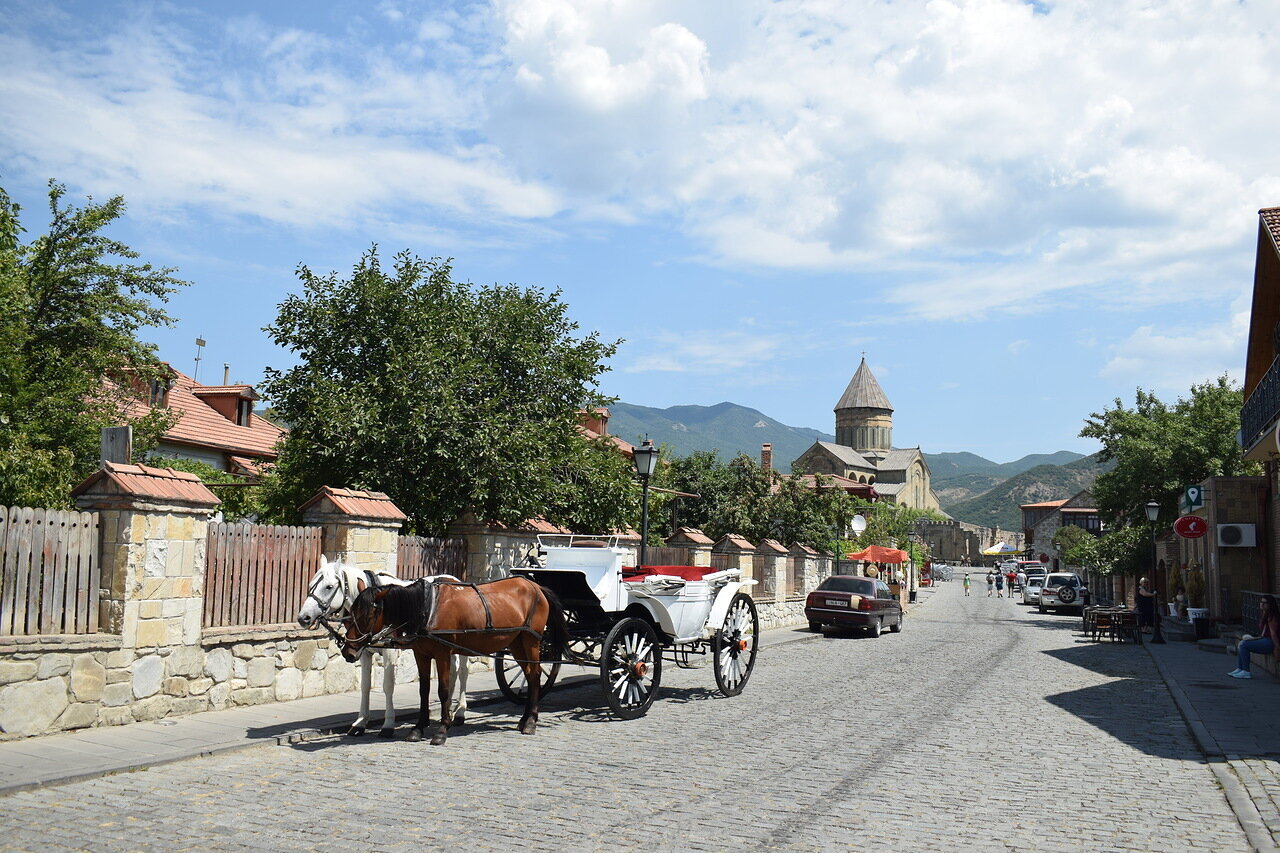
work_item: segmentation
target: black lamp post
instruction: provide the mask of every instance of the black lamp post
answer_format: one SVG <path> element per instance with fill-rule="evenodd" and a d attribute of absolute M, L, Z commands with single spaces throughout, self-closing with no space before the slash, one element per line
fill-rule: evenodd
<path fill-rule="evenodd" d="M 1157 566 L 1158 559 L 1156 538 L 1154 525 L 1158 518 L 1160 507 L 1158 501 L 1152 500 L 1145 505 L 1146 516 L 1152 525 L 1152 581 L 1155 586 L 1154 617 L 1154 625 L 1152 637 L 1150 641 L 1153 644 L 1165 644 L 1166 642 L 1162 634 L 1159 589 Z"/>
<path fill-rule="evenodd" d="M 656 469 L 659 452 L 650 439 L 645 438 L 641 446 L 633 448 L 633 458 L 637 473 L 642 483 L 642 519 L 641 540 L 638 564 L 642 566 L 646 565 L 646 556 L 648 525 L 648 505 L 649 481 Z"/>

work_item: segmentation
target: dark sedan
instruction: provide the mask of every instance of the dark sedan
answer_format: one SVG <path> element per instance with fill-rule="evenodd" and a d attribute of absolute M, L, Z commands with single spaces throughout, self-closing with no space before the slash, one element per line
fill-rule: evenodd
<path fill-rule="evenodd" d="M 890 591 L 887 585 L 878 579 L 859 576 L 834 575 L 823 580 L 816 590 L 808 595 L 805 607 L 805 615 L 811 630 L 820 632 L 824 625 L 865 628 L 872 636 L 878 636 L 886 626 L 891 632 L 899 632 L 902 628 L 904 616 L 900 602 Z"/>

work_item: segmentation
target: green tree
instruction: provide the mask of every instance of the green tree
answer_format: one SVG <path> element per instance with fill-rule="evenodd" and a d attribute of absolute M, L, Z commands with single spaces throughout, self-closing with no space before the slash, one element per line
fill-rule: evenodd
<path fill-rule="evenodd" d="M 559 294 L 512 285 L 477 287 L 453 281 L 447 260 L 425 261 L 403 251 L 386 271 L 375 247 L 360 258 L 347 279 L 298 267 L 302 290 L 280 304 L 276 321 L 265 329 L 274 341 L 298 355 L 299 365 L 284 371 L 268 369 L 263 387 L 277 417 L 292 426 L 280 454 L 270 503 L 283 510 L 297 506 L 324 484 L 385 490 L 408 515 L 414 532 L 440 534 L 448 522 L 468 510 L 485 519 L 513 524 L 535 516 L 595 531 L 620 527 L 638 517 L 637 491 L 621 460 L 586 442 L 578 426 L 580 409 L 608 403 L 595 386 L 618 344 L 601 342 L 594 333 L 579 338 Z"/>
<path fill-rule="evenodd" d="M 1150 564 L 1150 530 L 1145 514 L 1146 503 L 1153 499 L 1160 503 L 1159 518 L 1168 523 L 1176 516 L 1178 498 L 1184 488 L 1215 476 L 1233 476 L 1262 473 L 1259 465 L 1245 460 L 1236 439 L 1243 400 L 1241 389 L 1224 376 L 1192 386 L 1189 396 L 1169 405 L 1139 387 L 1132 409 L 1117 398 L 1112 407 L 1090 415 L 1079 435 L 1097 439 L 1103 444 L 1097 460 L 1116 463 L 1113 469 L 1099 475 L 1091 489 L 1096 505 L 1111 527 L 1099 543 L 1099 570 L 1133 575 L 1147 570 Z"/>
<path fill-rule="evenodd" d="M 243 477 L 227 471 L 217 469 L 203 462 L 189 459 L 149 453 L 144 464 L 161 468 L 169 468 L 197 475 L 222 502 L 219 508 L 222 512 L 224 520 L 229 522 L 248 521 L 268 521 L 263 496 L 266 487 L 261 483 L 252 483 Z"/>
<path fill-rule="evenodd" d="M 101 427 L 127 423 L 125 403 L 145 393 L 151 381 L 164 375 L 153 346 L 137 337 L 144 327 L 173 324 L 159 304 L 185 282 L 173 277 L 174 270 L 133 263 L 139 254 L 101 232 L 126 211 L 122 197 L 78 207 L 63 204 L 64 186 L 51 181 L 49 188 L 50 223 L 47 233 L 24 245 L 18 207 L 0 188 L 0 503 L 66 506 L 72 484 L 91 473 L 98 461 Z M 172 422 L 169 414 L 157 411 L 133 421 L 135 447 L 144 452 Z"/>
<path fill-rule="evenodd" d="M 1098 569 L 1099 538 L 1074 525 L 1064 525 L 1055 532 L 1052 541 L 1059 549 L 1065 564 L 1093 569 Z"/>

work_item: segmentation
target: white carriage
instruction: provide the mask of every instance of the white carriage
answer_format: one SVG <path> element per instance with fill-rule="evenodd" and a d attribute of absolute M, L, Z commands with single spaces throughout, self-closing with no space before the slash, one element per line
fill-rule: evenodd
<path fill-rule="evenodd" d="M 568 663 L 598 666 L 601 686 L 612 713 L 627 720 L 646 714 L 660 685 L 663 660 L 692 667 L 692 654 L 711 654 L 716 685 L 726 697 L 740 694 L 750 676 L 756 659 L 759 628 L 758 617 L 752 598 L 743 591 L 756 581 L 742 579 L 739 570 L 686 566 L 624 567 L 627 551 L 619 546 L 618 537 L 551 535 L 538 537 L 542 564 L 511 568 L 512 574 L 524 576 L 555 592 L 565 607 L 571 640 Z M 523 702 L 525 686 L 522 672 L 509 656 L 499 655 L 496 667 L 499 685 L 509 700 Z M 543 684 L 553 684 L 561 666 L 559 661 L 543 665 Z"/>

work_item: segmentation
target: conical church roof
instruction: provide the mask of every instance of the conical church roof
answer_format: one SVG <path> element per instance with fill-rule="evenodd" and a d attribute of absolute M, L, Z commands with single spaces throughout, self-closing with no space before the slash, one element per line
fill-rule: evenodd
<path fill-rule="evenodd" d="M 868 367 L 864 356 L 857 370 L 836 406 L 835 411 L 853 408 L 867 408 L 893 411 L 893 408 L 881 387 Z"/>

